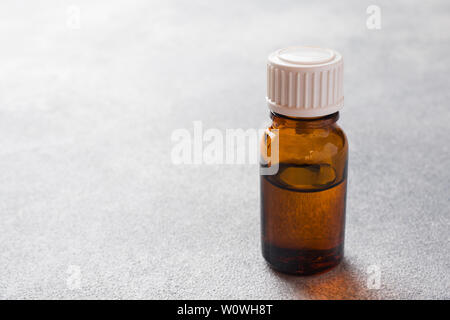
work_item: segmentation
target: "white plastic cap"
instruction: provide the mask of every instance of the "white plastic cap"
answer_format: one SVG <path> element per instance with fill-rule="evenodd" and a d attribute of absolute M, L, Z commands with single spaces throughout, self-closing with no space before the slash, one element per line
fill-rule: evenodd
<path fill-rule="evenodd" d="M 294 46 L 278 50 L 268 57 L 267 68 L 267 100 L 269 107 L 273 112 L 292 117 L 317 117 L 335 113 L 343 107 L 343 57 L 335 50 L 313 47 Z"/>

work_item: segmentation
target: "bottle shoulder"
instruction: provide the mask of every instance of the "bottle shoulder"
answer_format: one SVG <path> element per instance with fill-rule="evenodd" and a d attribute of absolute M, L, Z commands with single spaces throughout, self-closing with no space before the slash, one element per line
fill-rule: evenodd
<path fill-rule="evenodd" d="M 298 147 L 307 147 L 311 149 L 321 149 L 327 146 L 336 148 L 340 150 L 348 147 L 348 142 L 347 137 L 343 129 L 336 124 L 335 124 L 321 128 L 303 128 L 281 127 L 270 126 L 265 132 L 270 132 L 273 138 L 277 137 L 280 146 L 289 148 L 297 146 Z"/>
<path fill-rule="evenodd" d="M 342 128 L 335 124 L 329 126 L 317 128 L 276 128 L 272 126 L 267 129 L 262 140 L 261 156 L 262 164 L 266 163 L 269 167 L 279 163 L 279 171 L 268 179 L 279 181 L 277 183 L 295 188 L 299 188 L 307 190 L 325 187 L 338 183 L 344 180 L 347 174 L 348 148 L 347 138 Z"/>

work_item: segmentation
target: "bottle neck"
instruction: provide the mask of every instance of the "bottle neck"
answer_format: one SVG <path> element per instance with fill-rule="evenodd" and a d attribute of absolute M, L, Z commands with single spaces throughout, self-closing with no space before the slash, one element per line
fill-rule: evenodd
<path fill-rule="evenodd" d="M 273 127 L 276 128 L 282 127 L 301 128 L 322 128 L 330 126 L 337 122 L 339 118 L 339 111 L 332 114 L 320 117 L 308 118 L 290 117 L 272 112 L 271 112 L 270 116 L 273 122 Z"/>

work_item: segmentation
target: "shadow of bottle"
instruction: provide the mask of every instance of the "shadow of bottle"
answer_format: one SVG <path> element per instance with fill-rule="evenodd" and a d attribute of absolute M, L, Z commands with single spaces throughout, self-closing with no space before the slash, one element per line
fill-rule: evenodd
<path fill-rule="evenodd" d="M 368 276 L 366 273 L 359 270 L 346 259 L 345 259 L 334 269 L 326 273 L 313 276 L 302 277 L 286 275 L 276 271 L 272 271 L 279 279 L 292 288 L 295 293 L 296 298 L 301 299 L 330 300 L 355 300 L 382 299 L 382 290 L 372 289 L 367 285 Z"/>

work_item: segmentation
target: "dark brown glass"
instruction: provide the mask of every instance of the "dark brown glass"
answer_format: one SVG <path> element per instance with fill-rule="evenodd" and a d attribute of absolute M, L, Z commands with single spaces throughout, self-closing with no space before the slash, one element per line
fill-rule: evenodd
<path fill-rule="evenodd" d="M 272 125 L 267 129 L 271 134 L 265 133 L 262 142 L 262 167 L 279 166 L 277 173 L 272 175 L 261 175 L 261 206 L 262 248 L 263 256 L 272 268 L 285 273 L 301 275 L 309 275 L 326 271 L 334 267 L 342 260 L 344 248 L 348 148 L 348 143 L 344 132 L 336 123 L 339 117 L 339 113 L 316 118 L 293 118 L 271 113 Z M 274 134 L 278 139 L 278 162 L 273 159 L 273 148 Z"/>

